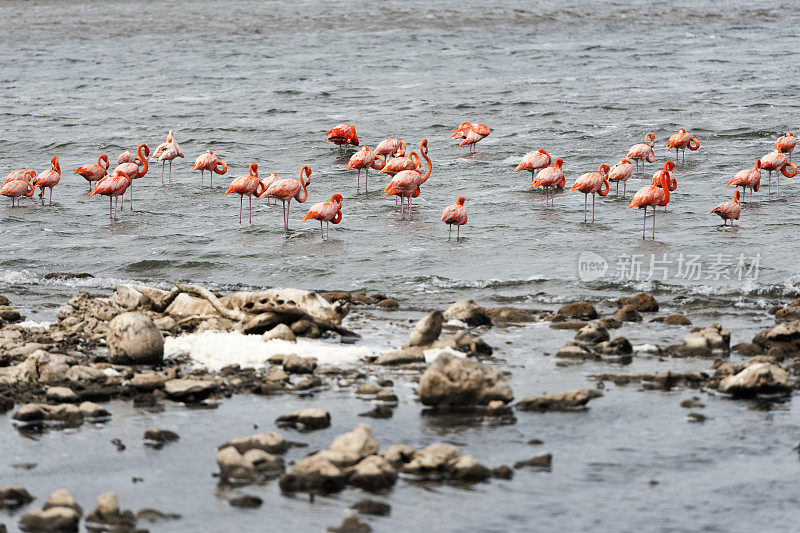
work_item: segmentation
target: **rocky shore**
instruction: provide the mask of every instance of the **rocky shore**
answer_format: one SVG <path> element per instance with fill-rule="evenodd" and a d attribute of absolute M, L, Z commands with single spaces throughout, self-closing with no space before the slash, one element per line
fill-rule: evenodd
<path fill-rule="evenodd" d="M 327 364 L 322 357 L 299 356 L 289 348 L 257 364 L 232 364 L 217 370 L 206 368 L 186 354 L 165 353 L 165 343 L 185 335 L 227 331 L 287 347 L 312 340 L 341 345 L 359 344 L 359 334 L 343 324 L 351 310 L 374 309 L 389 313 L 398 309 L 398 302 L 379 294 L 278 289 L 222 295 L 195 285 L 176 284 L 170 291 L 142 285 L 120 285 L 107 299 L 80 291 L 58 309 L 56 322 L 46 327 L 29 323 L 0 296 L 0 413 L 10 412 L 14 427 L 28 431 L 51 431 L 107 421 L 116 416 L 106 403 L 113 399 L 131 401 L 136 406 L 153 406 L 165 401 L 212 407 L 237 393 L 267 396 L 279 402 L 282 395 L 311 395 L 334 388 L 351 390 L 355 397 L 372 399 L 373 409 L 359 414 L 366 418 L 391 418 L 399 400 L 395 382 L 412 383 L 420 412 L 446 413 L 454 417 L 477 417 L 503 424 L 514 424 L 524 413 L 587 410 L 591 402 L 608 394 L 606 384 L 640 386 L 644 391 L 682 388 L 731 400 L 786 401 L 797 387 L 800 373 L 800 299 L 769 310 L 776 322 L 747 341 L 731 346 L 731 332 L 720 324 L 699 324 L 672 344 L 634 344 L 625 337 L 612 334 L 624 324 L 651 330 L 691 325 L 686 315 L 659 313 L 660 305 L 652 295 L 641 294 L 609 302 L 616 310 L 603 316 L 592 303 L 576 301 L 548 311 L 508 307 L 486 308 L 471 300 L 458 300 L 444 310 L 432 310 L 408 327 L 406 343 L 347 364 Z M 241 487 L 275 480 L 284 494 L 322 495 L 347 490 L 385 494 L 398 483 L 426 482 L 465 487 L 477 483 L 504 483 L 518 469 L 549 470 L 558 458 L 558 449 L 528 457 L 509 457 L 506 464 L 488 464 L 462 447 L 443 441 L 416 448 L 403 442 L 384 442 L 366 422 L 332 439 L 326 448 L 303 450 L 297 461 L 284 458 L 292 448 L 306 448 L 301 436 L 330 427 L 332 414 L 321 405 L 286 412 L 275 419 L 276 429 L 293 431 L 297 442 L 276 431 L 259 432 L 218 443 L 216 482 Z M 30 495 L 25 487 L 10 485 L 0 490 L 0 525 L 7 517 L 2 510 L 15 509 L 19 527 L 26 531 L 77 531 L 80 525 L 117 531 L 142 531 L 144 522 L 181 519 L 173 513 L 144 509 L 135 512 L 121 509 L 116 493 L 101 493 L 88 515 L 67 491 L 55 487 L 40 509 L 31 509 L 31 502 L 45 494 Z M 564 346 L 553 355 L 557 367 L 601 362 L 616 370 L 588 376 L 585 388 L 550 393 L 513 387 L 515 370 L 502 359 L 502 349 L 488 345 L 483 335 L 538 322 L 564 337 Z M 642 359 L 674 360 L 687 358 L 705 361 L 704 369 L 695 371 L 623 372 L 618 369 Z M 141 438 L 154 450 L 183 440 L 174 430 L 151 427 Z M 368 499 L 353 508 L 361 516 L 389 514 L 389 505 Z M 370 531 L 369 524 L 352 517 L 329 531 Z M 258 507 L 263 501 L 253 495 L 230 499 L 235 507 Z M 698 398 L 680 406 L 690 409 L 704 408 Z M 702 423 L 705 415 L 692 411 L 690 420 Z"/>

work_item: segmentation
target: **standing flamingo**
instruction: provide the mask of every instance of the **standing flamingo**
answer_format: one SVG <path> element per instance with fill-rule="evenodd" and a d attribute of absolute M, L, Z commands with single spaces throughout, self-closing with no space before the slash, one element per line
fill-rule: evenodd
<path fill-rule="evenodd" d="M 258 165 L 252 162 L 249 166 L 249 174 L 235 178 L 231 183 L 224 195 L 225 196 L 231 193 L 235 193 L 240 194 L 240 207 L 239 224 L 241 224 L 241 219 L 243 204 L 243 196 L 246 195 L 249 197 L 249 223 L 252 223 L 252 196 L 260 197 L 264 190 L 264 186 L 258 178 Z"/>
<path fill-rule="evenodd" d="M 761 158 L 761 168 L 768 171 L 768 195 L 771 191 L 771 173 L 776 170 L 776 180 L 777 178 L 776 192 L 779 196 L 779 188 L 780 172 L 786 177 L 791 178 L 797 174 L 797 167 L 792 163 L 788 162 L 787 155 L 782 152 L 777 148 Z"/>
<path fill-rule="evenodd" d="M 699 141 L 691 136 L 684 128 L 680 128 L 679 131 L 671 135 L 665 145 L 669 150 L 674 149 L 676 150 L 676 162 L 678 155 L 678 150 L 681 150 L 683 156 L 683 160 L 685 163 L 685 149 L 688 147 L 692 152 L 698 149 L 700 145 Z"/>
<path fill-rule="evenodd" d="M 127 162 L 120 164 L 114 169 L 115 173 L 119 171 L 125 174 L 133 180 L 143 177 L 148 171 L 149 166 L 148 161 L 150 153 L 149 147 L 143 143 L 138 146 L 136 161 L 140 162 Z M 131 183 L 129 187 L 131 195 L 131 210 L 133 210 L 133 184 Z"/>
<path fill-rule="evenodd" d="M 545 168 L 551 164 L 551 157 L 545 150 L 540 148 L 536 151 L 530 151 L 523 157 L 513 172 L 523 170 L 531 172 L 531 180 L 535 179 L 535 174 L 542 169 Z"/>
<path fill-rule="evenodd" d="M 552 207 L 552 202 L 549 197 L 550 195 L 549 191 L 553 189 L 553 197 L 555 188 L 564 188 L 566 181 L 565 176 L 562 170 L 563 161 L 561 158 L 557 158 L 552 165 L 540 170 L 536 178 L 530 185 L 535 188 L 544 187 L 546 194 L 546 207 Z"/>
<path fill-rule="evenodd" d="M 184 153 L 175 139 L 172 129 L 168 131 L 165 142 L 157 146 L 153 153 L 153 158 L 158 160 L 164 151 L 170 148 L 174 148 L 177 157 L 183 158 L 185 155 Z"/>
<path fill-rule="evenodd" d="M 201 186 L 203 186 L 203 175 L 204 171 L 209 171 L 211 178 L 211 186 L 213 186 L 213 174 L 216 173 L 222 175 L 227 172 L 227 164 L 216 156 L 211 149 L 207 149 L 205 153 L 198 156 L 192 169 L 193 170 L 201 170 Z"/>
<path fill-rule="evenodd" d="M 122 152 L 118 158 L 117 163 L 119 165 L 126 163 L 139 163 L 139 160 L 135 153 L 133 153 L 127 149 Z"/>
<path fill-rule="evenodd" d="M 489 135 L 492 131 L 485 124 L 477 123 L 474 124 L 464 120 L 452 133 L 452 138 L 461 138 L 462 140 L 459 145 L 459 147 L 468 146 L 470 147 L 470 152 L 474 152 L 474 146 L 475 144 Z"/>
<path fill-rule="evenodd" d="M 126 190 L 132 185 L 132 178 L 124 172 L 115 169 L 112 174 L 107 176 L 99 181 L 95 187 L 87 196 L 102 195 L 109 197 L 110 215 L 112 219 L 116 218 L 116 206 L 113 201 L 124 195 Z"/>
<path fill-rule="evenodd" d="M 669 185 L 669 191 L 674 192 L 677 188 L 678 184 L 674 174 L 675 163 L 669 160 L 664 163 L 664 165 L 662 169 L 666 174 Z M 658 171 L 653 174 L 653 178 L 651 184 L 660 187 L 660 171 Z M 666 206 L 664 206 L 665 213 L 667 210 Z"/>
<path fill-rule="evenodd" d="M 404 156 L 406 151 L 406 145 L 405 141 L 391 138 L 392 139 L 385 139 L 378 144 L 373 152 L 374 155 L 383 155 L 388 160 L 389 156 Z"/>
<path fill-rule="evenodd" d="M 782 136 L 776 140 L 776 147 L 782 152 L 788 154 L 789 162 L 791 162 L 791 156 L 792 152 L 796 145 L 796 139 L 792 132 L 787 132 L 786 135 Z"/>
<path fill-rule="evenodd" d="M 758 192 L 760 187 L 761 171 L 761 160 L 757 158 L 754 168 L 750 169 L 745 169 L 737 172 L 727 185 L 728 186 L 742 187 L 742 192 L 743 194 L 748 187 L 750 190 L 750 200 L 752 203 L 752 195 L 753 191 Z"/>
<path fill-rule="evenodd" d="M 18 179 L 7 180 L 0 188 L 0 195 L 12 198 L 12 208 L 14 205 L 14 200 L 18 198 L 17 203 L 19 207 L 21 197 L 24 196 L 30 197 L 34 195 L 35 189 L 29 179 L 29 173 L 25 173 Z"/>
<path fill-rule="evenodd" d="M 162 184 L 164 183 L 163 179 L 164 169 L 166 161 L 169 161 L 169 172 L 168 181 L 171 182 L 171 169 L 172 161 L 179 156 L 176 146 L 170 145 L 158 156 L 158 160 L 162 162 Z"/>
<path fill-rule="evenodd" d="M 660 173 L 659 186 L 652 185 L 641 188 L 634 196 L 628 209 L 633 208 L 644 209 L 643 230 L 643 239 L 645 239 L 645 231 L 647 207 L 653 207 L 653 240 L 655 237 L 655 216 L 656 206 L 666 206 L 670 200 L 669 182 L 669 178 L 666 172 L 662 170 Z"/>
<path fill-rule="evenodd" d="M 633 171 L 633 165 L 629 159 L 622 157 L 619 162 L 610 168 L 608 175 L 610 182 L 616 182 L 616 194 L 618 194 L 618 188 L 619 182 L 623 182 L 624 186 L 623 193 L 623 198 L 625 198 L 627 181 L 630 177 Z"/>
<path fill-rule="evenodd" d="M 4 185 L 12 181 L 21 180 L 27 179 L 30 180 L 34 179 L 37 174 L 35 170 L 17 170 L 9 173 L 5 179 L 2 185 Z"/>
<path fill-rule="evenodd" d="M 301 222 L 302 223 L 310 219 L 315 219 L 320 221 L 320 227 L 323 239 L 329 237 L 329 223 L 338 224 L 342 219 L 341 205 L 343 198 L 341 194 L 334 194 L 329 201 L 313 204 Z M 326 231 L 323 233 L 322 223 L 326 221 Z"/>
<path fill-rule="evenodd" d="M 300 169 L 299 180 L 291 179 L 279 179 L 273 182 L 260 196 L 266 196 L 269 198 L 275 198 L 282 201 L 283 205 L 284 219 L 284 229 L 288 230 L 289 209 L 291 200 L 294 199 L 299 203 L 304 203 L 308 197 L 308 192 L 306 186 L 311 183 L 310 176 L 312 171 L 306 164 Z M 302 187 L 303 197 L 300 196 L 300 191 Z"/>
<path fill-rule="evenodd" d="M 463 196 L 459 196 L 455 204 L 448 205 L 442 212 L 441 221 L 448 224 L 448 240 L 451 240 L 451 233 L 452 225 L 457 225 L 457 242 L 460 237 L 460 226 L 466 224 L 468 220 L 467 211 L 464 206 L 465 202 L 465 198 Z"/>
<path fill-rule="evenodd" d="M 332 142 L 341 148 L 344 145 L 351 145 L 358 146 L 359 142 L 354 125 L 340 124 L 327 131 L 326 135 L 327 137 L 326 142 Z"/>
<path fill-rule="evenodd" d="M 584 212 L 585 216 L 584 222 L 587 222 L 588 198 L 588 194 L 593 194 L 593 210 L 592 223 L 594 223 L 595 217 L 595 194 L 605 197 L 608 193 L 610 188 L 608 175 L 610 168 L 606 163 L 599 166 L 598 172 L 586 173 L 577 178 L 570 190 L 577 190 L 585 194 L 585 208 Z"/>
<path fill-rule="evenodd" d="M 105 154 L 100 155 L 96 164 L 83 165 L 74 171 L 74 175 L 79 175 L 85 178 L 88 181 L 90 192 L 92 188 L 92 182 L 99 181 L 106 176 L 109 165 L 108 156 Z"/>
<path fill-rule="evenodd" d="M 428 156 L 428 140 L 423 138 L 420 142 L 420 152 L 425 160 L 427 165 L 425 174 L 423 176 L 417 169 L 411 170 L 405 170 L 396 174 L 385 189 L 386 197 L 393 195 L 400 196 L 401 212 L 401 219 L 404 218 L 404 212 L 403 201 L 407 198 L 409 218 L 411 218 L 411 198 L 419 197 L 420 191 L 420 186 L 427 181 L 430 176 L 432 168 L 432 164 L 431 160 Z"/>
<path fill-rule="evenodd" d="M 717 214 L 723 219 L 723 225 L 727 225 L 727 221 L 730 220 L 733 226 L 733 220 L 739 220 L 741 211 L 740 198 L 740 191 L 736 190 L 733 201 L 729 201 L 723 202 L 709 212 L 711 214 Z"/>
<path fill-rule="evenodd" d="M 360 175 L 361 169 L 365 169 L 365 191 L 368 191 L 368 171 L 370 167 L 376 170 L 382 170 L 386 163 L 384 156 L 377 155 L 370 151 L 368 146 L 364 145 L 359 151 L 352 155 L 346 167 L 346 170 L 354 169 L 358 169 L 357 194 L 360 187 Z"/>
<path fill-rule="evenodd" d="M 54 156 L 51 160 L 51 168 L 40 173 L 35 179 L 33 183 L 34 189 L 39 188 L 40 190 L 40 197 L 42 201 L 42 205 L 44 205 L 44 188 L 50 188 L 50 197 L 49 202 L 52 206 L 52 192 L 54 187 L 59 183 L 61 176 L 61 171 L 58 156 Z"/>
<path fill-rule="evenodd" d="M 639 172 L 639 161 L 642 161 L 642 169 L 644 169 L 644 162 L 655 162 L 655 155 L 653 149 L 655 139 L 655 135 L 649 131 L 645 136 L 645 143 L 642 143 L 631 146 L 626 157 L 636 161 L 636 171 Z"/>
<path fill-rule="evenodd" d="M 379 172 L 379 174 L 387 174 L 393 176 L 402 171 L 407 170 L 418 170 L 421 166 L 421 161 L 416 152 L 411 151 L 408 157 L 401 156 L 392 159 L 385 163 L 383 167 Z"/>

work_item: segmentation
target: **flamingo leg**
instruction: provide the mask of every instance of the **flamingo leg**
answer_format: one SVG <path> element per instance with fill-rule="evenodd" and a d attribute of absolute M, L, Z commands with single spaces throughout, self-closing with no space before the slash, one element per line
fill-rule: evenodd
<path fill-rule="evenodd" d="M 161 173 L 162 184 L 164 183 L 164 179 L 163 181 L 164 175 L 164 171 L 165 161 L 162 161 L 162 175 Z"/>
<path fill-rule="evenodd" d="M 460 238 L 460 225 L 457 225 L 457 242 Z"/>
<path fill-rule="evenodd" d="M 588 194 L 585 194 L 585 219 L 584 221 L 586 224 L 587 220 L 587 210 Z"/>
<path fill-rule="evenodd" d="M 627 179 L 624 183 L 623 198 L 624 198 L 626 194 L 626 191 Z"/>
<path fill-rule="evenodd" d="M 252 196 L 249 195 L 249 223 L 252 224 Z"/>
<path fill-rule="evenodd" d="M 210 187 L 213 187 L 213 176 L 214 172 L 213 171 L 209 171 L 210 173 Z"/>
<path fill-rule="evenodd" d="M 369 168 L 368 167 L 365 171 L 365 193 L 368 193 L 368 172 Z"/>
<path fill-rule="evenodd" d="M 111 196 L 109 196 L 109 202 L 110 202 L 109 206 L 110 210 L 109 211 L 110 219 L 113 219 L 113 201 Z M 13 203 L 13 198 L 12 201 Z"/>
<path fill-rule="evenodd" d="M 130 189 L 131 193 L 130 201 L 131 207 L 131 212 L 133 209 L 133 182 L 131 181 Z M 124 204 L 123 207 L 124 209 Z"/>
<path fill-rule="evenodd" d="M 645 206 L 644 209 L 643 228 L 643 241 L 645 238 L 646 218 L 646 216 L 647 206 Z"/>
<path fill-rule="evenodd" d="M 593 192 L 593 214 L 592 221 L 594 224 L 595 220 L 595 195 Z"/>
<path fill-rule="evenodd" d="M 654 241 L 655 229 L 655 224 L 656 212 L 657 210 L 654 206 L 653 213 L 653 217 L 652 234 L 652 238 Z"/>
<path fill-rule="evenodd" d="M 169 176 L 168 180 L 171 184 L 171 168 L 172 160 L 170 160 L 169 171 Z"/>
<path fill-rule="evenodd" d="M 320 219 L 320 225 L 321 233 L 323 240 L 325 239 L 325 235 L 323 230 L 322 219 Z"/>
<path fill-rule="evenodd" d="M 329 239 L 329 227 L 330 223 L 328 222 L 326 222 L 326 239 Z"/>
<path fill-rule="evenodd" d="M 451 234 L 452 224 L 448 224 L 448 241 L 452 240 L 451 239 Z"/>
<path fill-rule="evenodd" d="M 239 224 L 241 224 L 241 219 L 243 204 L 243 195 L 240 195 L 240 209 L 239 220 Z"/>
<path fill-rule="evenodd" d="M 359 193 L 360 185 L 360 168 L 358 169 L 357 186 L 357 194 Z"/>
<path fill-rule="evenodd" d="M 201 169 L 201 187 L 204 186 L 204 171 L 205 170 Z"/>

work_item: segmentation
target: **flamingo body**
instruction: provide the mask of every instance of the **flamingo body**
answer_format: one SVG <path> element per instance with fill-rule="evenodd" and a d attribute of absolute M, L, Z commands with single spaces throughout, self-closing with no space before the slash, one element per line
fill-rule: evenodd
<path fill-rule="evenodd" d="M 732 220 L 739 220 L 741 212 L 740 197 L 740 191 L 736 190 L 734 196 L 734 200 L 723 202 L 709 212 L 712 214 L 717 214 L 723 219 L 723 223 L 726 224 L 730 220 L 732 225 Z"/>
<path fill-rule="evenodd" d="M 42 200 L 42 204 L 44 204 L 44 188 L 50 188 L 50 203 L 52 203 L 52 189 L 59 183 L 61 176 L 61 171 L 58 156 L 54 156 L 51 160 L 51 169 L 46 170 L 36 176 L 36 177 L 32 184 L 34 189 L 39 188 L 40 190 L 40 197 Z"/>
<path fill-rule="evenodd" d="M 452 226 L 455 225 L 457 228 L 457 241 L 460 236 L 460 226 L 466 224 L 468 220 L 467 210 L 464 206 L 465 202 L 465 198 L 463 196 L 459 196 L 455 204 L 448 205 L 442 212 L 441 221 L 448 224 L 448 240 L 450 239 Z"/>
<path fill-rule="evenodd" d="M 541 148 L 537 150 L 528 152 L 521 160 L 513 172 L 516 172 L 521 170 L 530 171 L 532 175 L 536 172 L 550 165 L 551 163 L 551 157 L 545 150 Z"/>
<path fill-rule="evenodd" d="M 337 145 L 340 146 L 347 144 L 356 146 L 360 145 L 358 139 L 354 125 L 340 124 L 327 131 L 326 135 L 327 137 L 326 142 L 332 142 Z"/>
<path fill-rule="evenodd" d="M 342 195 L 338 194 L 334 194 L 329 201 L 316 203 L 312 205 L 302 220 L 304 222 L 310 219 L 320 220 L 320 229 L 322 230 L 322 222 L 326 222 L 328 229 L 330 223 L 337 224 L 342 220 L 341 203 L 342 205 Z M 323 233 L 323 238 L 326 236 Z"/>

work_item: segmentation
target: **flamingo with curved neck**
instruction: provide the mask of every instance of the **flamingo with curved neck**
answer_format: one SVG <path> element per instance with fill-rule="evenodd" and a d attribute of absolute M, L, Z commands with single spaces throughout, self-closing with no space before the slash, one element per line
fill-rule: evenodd
<path fill-rule="evenodd" d="M 535 179 L 531 184 L 532 187 L 537 188 L 541 186 L 545 189 L 546 197 L 546 208 L 553 207 L 554 195 L 554 189 L 559 188 L 563 188 L 566 180 L 565 175 L 562 170 L 563 158 L 557 158 L 552 165 L 545 168 L 540 171 Z M 550 198 L 550 191 L 553 190 L 553 199 Z"/>
<path fill-rule="evenodd" d="M 426 171 L 423 176 L 418 169 L 406 170 L 397 173 L 385 189 L 386 197 L 393 195 L 400 197 L 401 213 L 401 219 L 403 219 L 405 214 L 404 201 L 408 198 L 408 205 L 409 219 L 411 216 L 411 198 L 419 196 L 421 192 L 420 186 L 427 181 L 430 176 L 432 169 L 432 164 L 431 160 L 428 156 L 428 140 L 423 138 L 420 142 L 420 152 L 425 160 L 427 165 Z"/>
<path fill-rule="evenodd" d="M 0 195 L 6 196 L 12 198 L 12 206 L 13 208 L 15 199 L 17 199 L 17 206 L 20 206 L 21 196 L 32 197 L 35 191 L 35 189 L 29 178 L 31 172 L 36 173 L 32 171 L 24 171 L 20 178 L 6 181 L 0 188 Z"/>
<path fill-rule="evenodd" d="M 646 223 L 647 207 L 653 207 L 653 240 L 655 236 L 655 216 L 656 206 L 666 206 L 670 200 L 669 179 L 666 171 L 662 170 L 660 173 L 659 182 L 660 186 L 652 185 L 642 188 L 635 194 L 629 207 L 632 208 L 644 209 L 643 232 L 643 239 L 645 239 L 645 227 Z"/>
<path fill-rule="evenodd" d="M 739 220 L 741 212 L 740 197 L 740 191 L 736 189 L 733 201 L 729 201 L 723 202 L 709 212 L 709 214 L 717 214 L 723 219 L 723 225 L 727 225 L 727 221 L 730 220 L 733 226 L 733 220 Z"/>
<path fill-rule="evenodd" d="M 74 175 L 79 175 L 83 177 L 88 181 L 90 190 L 91 192 L 92 182 L 102 180 L 107 174 L 107 170 L 109 166 L 109 160 L 107 155 L 103 154 L 98 157 L 97 164 L 83 165 L 74 171 Z"/>
<path fill-rule="evenodd" d="M 308 198 L 307 185 L 311 182 L 310 178 L 312 171 L 307 165 L 303 165 L 299 174 L 299 180 L 291 179 L 280 179 L 273 181 L 265 191 L 260 196 L 265 196 L 283 201 L 283 210 L 284 228 L 288 231 L 289 208 L 290 204 L 293 199 L 300 203 L 304 203 Z M 303 196 L 299 195 L 302 187 Z"/>
<path fill-rule="evenodd" d="M 602 197 L 606 197 L 609 192 L 610 188 L 608 175 L 610 168 L 608 164 L 601 164 L 596 172 L 588 173 L 584 174 L 577 178 L 570 190 L 572 191 L 577 190 L 585 195 L 584 222 L 587 222 L 588 200 L 588 194 L 593 194 L 593 210 L 592 223 L 594 223 L 595 217 L 595 195 L 598 194 Z"/>
<path fill-rule="evenodd" d="M 46 170 L 36 176 L 35 180 L 33 182 L 33 188 L 40 188 L 40 197 L 42 201 L 42 205 L 44 205 L 44 188 L 50 188 L 50 204 L 52 204 L 52 192 L 54 187 L 59 183 L 61 175 L 61 170 L 58 156 L 54 156 L 51 160 L 51 169 Z"/>
<path fill-rule="evenodd" d="M 343 198 L 341 194 L 334 194 L 329 201 L 316 203 L 310 209 L 301 222 L 302 223 L 310 219 L 315 219 L 320 221 L 320 227 L 323 239 L 328 238 L 329 226 L 330 223 L 337 224 L 342 220 L 341 203 Z M 323 232 L 322 223 L 327 222 L 326 231 Z"/>
<path fill-rule="evenodd" d="M 241 217 L 243 205 L 243 196 L 246 195 L 249 197 L 249 223 L 252 223 L 252 196 L 260 197 L 264 190 L 264 185 L 258 178 L 258 167 L 257 163 L 250 163 L 248 171 L 248 175 L 238 177 L 233 180 L 224 195 L 225 196 L 231 193 L 240 194 L 240 207 L 239 224 L 241 224 Z"/>
<path fill-rule="evenodd" d="M 726 186 L 742 187 L 742 197 L 747 188 L 750 188 L 750 202 L 752 202 L 752 195 L 753 191 L 758 192 L 760 187 L 761 171 L 761 160 L 757 158 L 754 168 L 745 169 L 736 173 Z"/>
<path fill-rule="evenodd" d="M 655 156 L 653 148 L 655 140 L 655 136 L 652 132 L 648 132 L 645 136 L 645 143 L 642 143 L 631 146 L 626 157 L 629 159 L 635 160 L 636 164 L 636 171 L 639 172 L 639 162 L 642 161 L 642 169 L 644 169 L 644 162 L 655 162 Z"/>

